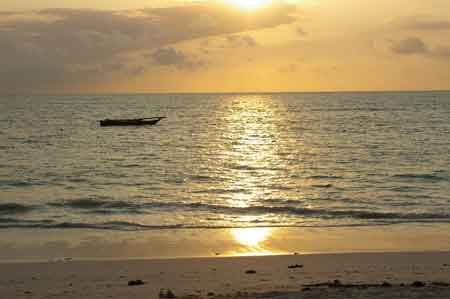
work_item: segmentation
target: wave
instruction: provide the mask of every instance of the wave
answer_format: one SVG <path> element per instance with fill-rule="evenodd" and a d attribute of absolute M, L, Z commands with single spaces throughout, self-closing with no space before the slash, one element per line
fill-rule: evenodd
<path fill-rule="evenodd" d="M 36 208 L 33 206 L 29 206 L 16 203 L 0 203 L 0 215 L 3 214 L 21 214 L 26 213 Z"/>
<path fill-rule="evenodd" d="M 343 177 L 342 176 L 328 175 L 313 175 L 306 178 L 309 179 L 343 179 Z"/>
<path fill-rule="evenodd" d="M 12 218 L 0 218 L 0 229 L 17 228 L 25 228 L 58 229 L 79 229 L 112 230 L 129 231 L 146 230 L 191 229 L 200 229 L 223 228 L 230 228 L 233 226 L 215 226 L 201 225 L 179 224 L 155 225 L 149 225 L 125 221 L 111 221 L 95 223 L 71 222 L 59 222 L 52 220 L 45 219 L 43 220 L 23 220 Z"/>
<path fill-rule="evenodd" d="M 0 186 L 9 187 L 16 187 L 21 188 L 25 187 L 38 186 L 45 185 L 46 183 L 47 182 L 39 181 L 31 181 L 13 180 L 0 180 Z"/>
<path fill-rule="evenodd" d="M 27 229 L 83 229 L 102 230 L 125 231 L 137 231 L 160 230 L 195 229 L 220 229 L 243 228 L 256 228 L 261 227 L 286 228 L 290 227 L 295 228 L 326 228 L 349 227 L 361 227 L 380 226 L 407 223 L 450 223 L 450 219 L 438 221 L 433 221 L 429 219 L 424 219 L 416 221 L 406 220 L 399 220 L 370 223 L 358 222 L 360 223 L 328 224 L 306 224 L 302 223 L 284 224 L 276 224 L 272 221 L 262 221 L 256 220 L 249 222 L 241 222 L 241 224 L 219 225 L 168 224 L 156 225 L 150 225 L 125 221 L 113 221 L 94 223 L 70 222 L 58 222 L 51 220 L 20 220 L 12 218 L 0 218 L 0 229 L 8 229 L 12 228 Z"/>
<path fill-rule="evenodd" d="M 443 181 L 448 181 L 449 179 L 450 178 L 446 177 L 440 175 L 428 173 L 422 173 L 424 174 L 416 173 L 407 173 L 403 174 L 397 174 L 392 176 L 392 178 L 396 179 L 413 180 L 434 181 L 432 182 Z"/>
<path fill-rule="evenodd" d="M 126 202 L 120 201 L 111 201 L 100 199 L 91 199 L 85 198 L 87 199 L 78 199 L 61 202 L 48 203 L 50 205 L 58 207 L 68 207 L 82 209 L 87 209 L 105 207 L 111 207 L 115 206 L 120 208 L 121 207 L 128 207 L 130 204 Z"/>
<path fill-rule="evenodd" d="M 394 187 L 390 188 L 391 191 L 405 193 L 419 192 L 423 190 L 423 188 L 412 186 L 400 186 L 398 187 Z"/>
<path fill-rule="evenodd" d="M 70 208 L 75 209 L 86 210 L 91 213 L 98 214 L 111 214 L 119 212 L 133 213 L 138 214 L 142 212 L 142 208 L 145 208 L 141 205 L 136 203 L 117 200 L 95 199 L 76 199 L 67 201 L 47 203 L 49 205 L 54 207 L 65 208 Z"/>
<path fill-rule="evenodd" d="M 318 188 L 330 188 L 334 186 L 331 184 L 313 184 L 315 185 L 311 185 L 311 187 Z"/>
<path fill-rule="evenodd" d="M 47 219 L 39 220 L 29 220 L 25 219 L 9 218 L 11 217 L 5 218 L 1 218 L 0 216 L 0 228 L 4 228 L 11 227 L 11 228 L 18 227 L 24 227 L 28 228 L 39 227 L 42 225 L 49 225 L 55 222 L 52 220 Z"/>
<path fill-rule="evenodd" d="M 239 164 L 231 163 L 226 165 L 229 169 L 247 171 L 281 171 L 285 169 L 278 167 L 254 166 L 243 164 Z"/>
<path fill-rule="evenodd" d="M 200 211 L 217 214 L 258 215 L 282 215 L 306 217 L 313 217 L 323 219 L 350 219 L 371 221 L 386 220 L 422 220 L 426 219 L 435 220 L 441 219 L 450 220 L 450 214 L 446 213 L 416 212 L 379 212 L 362 209 L 336 209 L 312 208 L 293 206 L 271 206 L 259 205 L 244 207 L 228 206 L 215 204 L 196 202 L 192 203 L 186 202 L 128 202 L 116 200 L 109 201 L 104 199 L 79 199 L 56 203 L 49 204 L 56 207 L 67 207 L 85 210 L 90 213 L 97 213 L 102 214 L 123 212 L 126 213 L 145 213 L 149 210 L 159 210 L 172 212 L 173 210 L 184 211 Z M 298 204 L 302 202 L 289 201 L 292 203 Z"/>
<path fill-rule="evenodd" d="M 346 218 L 364 220 L 402 219 L 414 220 L 429 219 L 450 219 L 450 214 L 424 213 L 410 213 L 388 212 L 376 212 L 364 210 L 342 210 L 320 209 L 295 207 L 281 206 L 273 206 L 269 207 L 265 206 L 256 206 L 240 208 L 241 207 L 222 207 L 215 209 L 223 209 L 239 213 L 247 214 L 251 213 L 258 214 L 284 214 L 300 216 L 310 216 L 327 219 Z"/>
<path fill-rule="evenodd" d="M 267 189 L 271 189 L 279 191 L 285 191 L 294 190 L 298 188 L 293 186 L 288 185 L 274 184 L 262 184 L 260 185 L 256 185 L 256 187 L 261 188 Z"/>
<path fill-rule="evenodd" d="M 192 192 L 192 193 L 197 194 L 210 194 L 208 193 L 217 194 L 229 194 L 242 193 L 247 194 L 251 192 L 247 189 L 242 188 L 230 189 L 215 188 L 211 188 L 209 189 L 193 191 Z"/>
<path fill-rule="evenodd" d="M 372 107 L 374 108 L 364 107 L 358 107 L 356 108 L 323 108 L 311 109 L 311 111 L 322 112 L 324 111 L 329 112 L 355 112 L 353 111 L 362 112 L 382 112 L 386 111 L 391 112 L 398 112 L 405 111 L 405 109 L 383 108 L 378 108 Z"/>
<path fill-rule="evenodd" d="M 218 179 L 214 177 L 206 175 L 191 175 L 189 178 L 191 179 L 189 180 L 202 182 L 209 181 L 217 181 Z"/>

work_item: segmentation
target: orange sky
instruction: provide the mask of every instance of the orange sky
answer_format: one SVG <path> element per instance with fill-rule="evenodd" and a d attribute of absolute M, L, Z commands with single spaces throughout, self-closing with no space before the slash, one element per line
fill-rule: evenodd
<path fill-rule="evenodd" d="M 79 0 L 63 1 L 0 0 L 0 93 L 38 93 L 65 92 L 69 93 L 110 92 L 195 92 L 391 90 L 450 89 L 450 40 L 444 37 L 450 34 L 450 1 L 446 0 L 378 0 L 296 0 L 284 1 L 252 0 L 251 4 L 241 5 L 235 0 L 211 1 L 191 1 L 95 0 L 87 2 Z"/>

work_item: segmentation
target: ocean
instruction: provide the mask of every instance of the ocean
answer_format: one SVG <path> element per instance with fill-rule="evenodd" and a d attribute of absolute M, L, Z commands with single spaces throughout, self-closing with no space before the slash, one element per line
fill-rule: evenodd
<path fill-rule="evenodd" d="M 43 231 L 57 229 L 128 231 L 262 227 L 358 227 L 450 222 L 450 92 L 377 92 L 369 93 L 204 94 L 47 96 L 0 96 L 0 229 Z M 143 127 L 100 127 L 98 120 L 106 118 L 137 118 L 150 116 L 167 116 L 158 125 Z"/>

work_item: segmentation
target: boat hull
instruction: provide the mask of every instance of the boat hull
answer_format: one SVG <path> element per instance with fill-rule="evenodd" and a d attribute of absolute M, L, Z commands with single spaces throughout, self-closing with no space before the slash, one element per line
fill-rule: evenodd
<path fill-rule="evenodd" d="M 123 119 L 113 120 L 109 119 L 101 120 L 100 122 L 100 126 L 104 127 L 109 126 L 144 126 L 153 125 L 157 124 L 160 120 L 164 118 L 165 117 L 157 117 L 159 118 L 145 119 Z"/>

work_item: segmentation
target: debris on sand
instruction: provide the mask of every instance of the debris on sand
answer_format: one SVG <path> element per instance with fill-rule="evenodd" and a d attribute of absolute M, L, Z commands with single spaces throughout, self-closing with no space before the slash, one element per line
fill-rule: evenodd
<path fill-rule="evenodd" d="M 256 271 L 254 270 L 248 270 L 244 272 L 247 274 L 256 274 Z"/>
<path fill-rule="evenodd" d="M 135 286 L 144 285 L 145 283 L 145 282 L 139 279 L 137 280 L 132 280 L 128 281 L 128 286 Z"/>
<path fill-rule="evenodd" d="M 415 281 L 410 285 L 413 287 L 425 287 L 426 285 L 424 282 L 420 281 Z"/>
<path fill-rule="evenodd" d="M 294 264 L 296 265 L 292 265 L 288 266 L 289 269 L 302 268 L 303 268 L 303 265 L 301 264 Z"/>
<path fill-rule="evenodd" d="M 169 289 L 168 289 L 166 293 L 166 298 L 171 299 L 176 298 L 175 294 Z"/>
<path fill-rule="evenodd" d="M 333 281 L 332 286 L 333 287 L 341 287 L 343 285 L 340 280 L 337 279 Z"/>
<path fill-rule="evenodd" d="M 169 289 L 161 289 L 159 293 L 159 298 L 161 299 L 165 298 L 163 299 L 172 299 L 176 298 L 175 294 Z"/>
<path fill-rule="evenodd" d="M 443 282 L 439 281 L 434 281 L 436 282 L 432 282 L 431 285 L 435 286 L 444 287 L 450 287 L 450 283 Z"/>
<path fill-rule="evenodd" d="M 335 288 L 355 288 L 359 289 L 376 288 L 388 288 L 394 286 L 389 282 L 385 281 L 380 284 L 345 284 L 341 282 L 342 281 L 335 279 L 337 280 L 327 282 L 312 284 L 307 284 L 303 285 L 304 289 L 318 288 L 322 287 Z"/>

